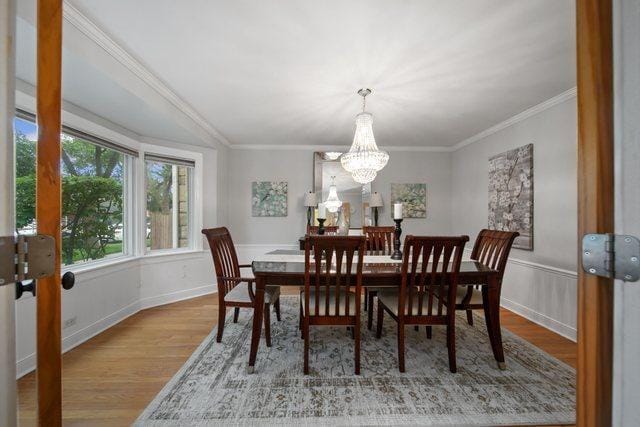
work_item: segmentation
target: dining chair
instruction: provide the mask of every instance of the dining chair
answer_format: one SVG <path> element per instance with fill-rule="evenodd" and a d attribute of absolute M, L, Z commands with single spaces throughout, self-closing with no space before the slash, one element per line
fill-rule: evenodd
<path fill-rule="evenodd" d="M 405 325 L 446 325 L 449 368 L 451 372 L 456 373 L 455 334 L 455 297 L 462 256 L 465 244 L 469 240 L 468 236 L 450 237 L 421 237 L 409 235 L 405 239 L 403 247 L 403 260 L 401 270 L 401 283 L 399 289 L 378 291 L 376 338 L 381 338 L 384 314 L 385 310 L 397 323 L 398 358 L 400 372 L 405 372 Z M 448 293 L 448 299 L 442 298 L 446 289 Z M 437 294 L 440 298 L 434 298 Z"/>
<path fill-rule="evenodd" d="M 391 253 L 392 249 L 395 232 L 395 227 L 391 226 L 363 226 L 362 230 L 367 242 L 367 250 L 372 251 L 378 251 L 387 253 Z M 380 288 L 375 288 L 365 287 L 365 297 L 364 310 L 368 311 L 367 326 L 370 331 L 372 329 L 373 313 L 373 302 L 376 295 Z"/>
<path fill-rule="evenodd" d="M 301 294 L 303 335 L 304 341 L 304 374 L 309 374 L 309 353 L 310 337 L 309 332 L 310 326 L 351 326 L 353 330 L 353 336 L 355 348 L 355 374 L 360 375 L 360 298 L 362 286 L 362 272 L 366 241 L 364 236 L 306 236 L 305 243 L 305 264 L 304 289 Z"/>
<path fill-rule="evenodd" d="M 314 235 L 318 235 L 318 232 L 319 226 L 314 226 L 308 225 L 307 228 L 307 233 L 305 234 Z M 337 233 L 338 230 L 338 226 L 326 226 L 324 227 L 325 233 Z"/>
<path fill-rule="evenodd" d="M 225 227 L 202 229 L 208 241 L 213 259 L 217 278 L 219 310 L 217 336 L 216 341 L 221 342 L 224 330 L 227 307 L 234 307 L 233 322 L 237 324 L 240 308 L 255 308 L 255 280 L 251 277 L 242 277 L 240 269 L 245 268 L 251 268 L 251 264 L 239 265 L 237 255 L 229 230 Z M 267 347 L 271 347 L 270 314 L 271 304 L 275 309 L 277 320 L 281 321 L 280 308 L 280 288 L 276 286 L 267 286 L 265 290 L 264 324 Z"/>
<path fill-rule="evenodd" d="M 510 251 L 515 240 L 519 236 L 518 232 L 503 231 L 483 229 L 479 233 L 474 245 L 470 258 L 483 264 L 494 270 L 498 271 L 498 282 L 501 285 Z M 483 309 L 483 299 L 481 289 L 481 285 L 471 285 L 466 287 L 458 287 L 456 297 L 456 310 L 466 310 L 468 324 L 473 326 L 473 317 L 472 310 Z"/>

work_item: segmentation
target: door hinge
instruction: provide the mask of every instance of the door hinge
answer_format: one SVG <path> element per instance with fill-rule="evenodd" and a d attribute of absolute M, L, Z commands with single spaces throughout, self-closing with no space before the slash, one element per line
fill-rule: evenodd
<path fill-rule="evenodd" d="M 582 244 L 582 265 L 585 272 L 599 276 L 617 279 L 627 282 L 634 282 L 640 280 L 640 240 L 634 236 L 609 234 L 588 234 L 583 237 Z"/>
<path fill-rule="evenodd" d="M 0 237 L 0 285 L 3 285 L 29 279 L 39 279 L 53 275 L 55 271 L 55 238 L 45 235 L 34 235 L 32 236 L 8 236 Z"/>

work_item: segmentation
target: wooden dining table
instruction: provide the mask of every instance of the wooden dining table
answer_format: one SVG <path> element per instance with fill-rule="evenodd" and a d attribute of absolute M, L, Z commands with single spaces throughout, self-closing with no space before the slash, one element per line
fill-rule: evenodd
<path fill-rule="evenodd" d="M 263 255 L 252 262 L 252 268 L 255 279 L 255 306 L 249 359 L 248 372 L 253 373 L 257 356 L 263 324 L 264 299 L 265 287 L 269 285 L 299 287 L 304 286 L 305 265 L 304 260 L 304 251 L 298 250 L 276 250 Z M 479 262 L 471 260 L 463 260 L 458 277 L 458 286 L 481 285 L 485 318 L 488 334 L 494 357 L 500 369 L 506 369 L 503 349 L 500 324 L 500 291 L 501 285 L 498 279 L 498 271 L 492 269 Z M 401 273 L 402 261 L 392 260 L 389 254 L 378 251 L 366 253 L 363 268 L 363 287 L 399 287 L 401 282 Z"/>

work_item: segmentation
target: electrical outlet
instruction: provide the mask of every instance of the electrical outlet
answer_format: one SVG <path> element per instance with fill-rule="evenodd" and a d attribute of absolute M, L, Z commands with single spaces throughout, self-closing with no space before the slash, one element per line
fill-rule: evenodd
<path fill-rule="evenodd" d="M 63 328 L 64 329 L 66 329 L 70 327 L 75 325 L 77 321 L 77 316 L 72 317 L 64 321 Z"/>

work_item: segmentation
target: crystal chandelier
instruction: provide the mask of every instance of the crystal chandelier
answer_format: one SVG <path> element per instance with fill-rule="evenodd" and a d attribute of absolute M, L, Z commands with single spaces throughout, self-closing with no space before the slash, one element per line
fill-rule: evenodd
<path fill-rule="evenodd" d="M 325 202 L 326 207 L 329 212 L 334 213 L 342 206 L 342 202 L 338 199 L 337 190 L 335 183 L 335 175 L 332 178 L 332 183 L 329 189 L 329 194 L 327 199 Z"/>
<path fill-rule="evenodd" d="M 361 184 L 366 184 L 374 180 L 378 172 L 387 164 L 389 157 L 387 152 L 379 150 L 376 144 L 372 128 L 372 114 L 365 112 L 366 102 L 366 96 L 371 93 L 371 89 L 359 89 L 358 94 L 363 97 L 363 108 L 362 112 L 356 116 L 356 129 L 352 145 L 349 151 L 340 157 L 341 163 L 344 169 L 351 173 L 354 180 Z"/>

